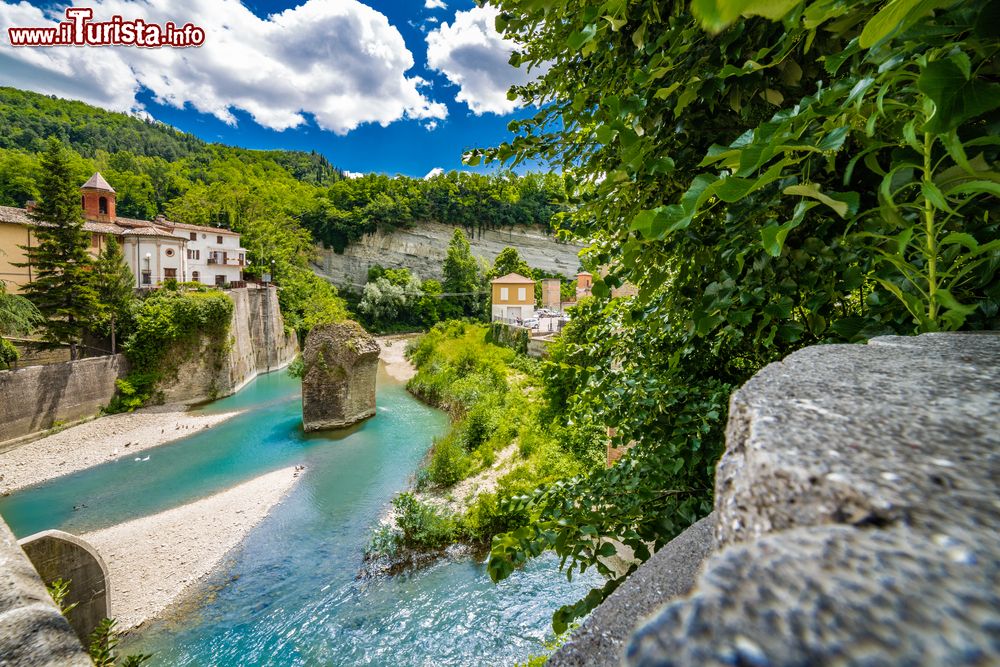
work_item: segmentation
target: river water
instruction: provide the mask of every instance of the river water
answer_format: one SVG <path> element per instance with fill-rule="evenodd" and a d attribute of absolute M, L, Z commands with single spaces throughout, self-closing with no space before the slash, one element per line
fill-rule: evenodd
<path fill-rule="evenodd" d="M 589 573 L 568 582 L 552 558 L 539 558 L 497 586 L 490 582 L 481 559 L 448 560 L 402 575 L 359 582 L 356 577 L 372 526 L 393 496 L 404 488 L 435 437 L 447 430 L 447 416 L 416 401 L 400 384 L 379 371 L 377 416 L 353 428 L 326 434 L 305 434 L 302 430 L 299 382 L 280 372 L 258 378 L 239 393 L 199 409 L 205 413 L 244 409 L 249 411 L 211 429 L 144 453 L 149 461 L 118 460 L 15 493 L 0 501 L 0 513 L 19 537 L 52 527 L 79 533 L 168 509 L 206 496 L 269 471 L 296 464 L 308 467 L 298 484 L 279 507 L 255 529 L 199 592 L 128 640 L 127 651 L 154 652 L 153 665 L 511 665 L 541 651 L 551 633 L 549 618 L 558 606 L 578 599 L 600 580 Z"/>

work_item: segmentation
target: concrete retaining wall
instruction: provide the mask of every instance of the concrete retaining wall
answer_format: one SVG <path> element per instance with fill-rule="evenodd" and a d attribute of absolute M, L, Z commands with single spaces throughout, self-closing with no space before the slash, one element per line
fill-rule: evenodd
<path fill-rule="evenodd" d="M 215 341 L 204 340 L 194 350 L 187 350 L 174 375 L 160 384 L 164 402 L 194 403 L 230 395 L 234 393 L 259 374 L 285 366 L 293 360 L 299 351 L 295 332 L 286 333 L 278 302 L 276 288 L 266 289 L 238 289 L 227 291 L 234 304 L 228 339 L 223 350 L 219 350 Z"/>
<path fill-rule="evenodd" d="M 128 365 L 124 355 L 114 355 L 0 372 L 0 443 L 18 438 L 50 428 L 57 422 L 70 422 L 95 415 L 110 401 L 115 392 L 115 380 L 126 375 Z"/>

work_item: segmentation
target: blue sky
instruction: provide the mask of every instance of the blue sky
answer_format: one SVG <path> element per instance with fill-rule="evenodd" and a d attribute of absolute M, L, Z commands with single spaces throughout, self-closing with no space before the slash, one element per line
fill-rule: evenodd
<path fill-rule="evenodd" d="M 140 49 L 129 47 L 70 47 L 15 49 L 7 43 L 6 27 L 56 25 L 65 3 L 18 3 L 0 0 L 0 84 L 78 99 L 114 110 L 143 112 L 203 139 L 252 148 L 282 148 L 321 151 L 334 165 L 356 174 L 372 171 L 421 177 L 434 169 L 459 169 L 464 149 L 495 144 L 509 137 L 507 122 L 532 113 L 507 101 L 504 92 L 511 83 L 528 77 L 506 64 L 510 47 L 494 32 L 491 8 L 476 8 L 471 0 L 217 0 L 97 0 L 72 4 L 93 7 L 95 21 L 115 14 L 157 22 L 191 22 L 206 28 L 206 44 L 198 49 Z M 99 79 L 102 86 L 81 85 Z"/>

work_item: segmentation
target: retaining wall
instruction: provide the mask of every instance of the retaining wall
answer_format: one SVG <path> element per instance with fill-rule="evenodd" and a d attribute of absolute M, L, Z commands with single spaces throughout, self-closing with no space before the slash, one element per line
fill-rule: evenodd
<path fill-rule="evenodd" d="M 51 428 L 57 422 L 67 423 L 96 415 L 102 406 L 106 406 L 115 393 L 115 380 L 127 374 L 128 364 L 123 354 L 100 357 L 0 372 L 0 443 Z"/>
<path fill-rule="evenodd" d="M 193 350 L 187 350 L 175 372 L 160 385 L 164 402 L 194 403 L 226 396 L 233 394 L 258 375 L 285 366 L 293 360 L 299 351 L 295 332 L 285 332 L 283 318 L 280 312 L 276 289 L 251 289 L 246 288 L 226 291 L 234 304 L 228 337 L 220 351 L 215 340 L 204 339 Z"/>

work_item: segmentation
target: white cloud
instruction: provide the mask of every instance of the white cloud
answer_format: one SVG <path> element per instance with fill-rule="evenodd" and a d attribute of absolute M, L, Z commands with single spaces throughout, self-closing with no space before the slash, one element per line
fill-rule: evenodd
<path fill-rule="evenodd" d="M 430 179 L 436 176 L 440 175 L 444 173 L 444 168 L 436 167 L 432 169 L 424 176 L 424 180 Z"/>
<path fill-rule="evenodd" d="M 425 0 L 424 6 L 428 9 L 446 9 L 447 7 L 446 3 L 442 0 Z"/>
<path fill-rule="evenodd" d="M 426 130 L 431 131 L 435 130 L 438 126 L 438 122 L 432 119 L 425 122 L 424 126 Z"/>
<path fill-rule="evenodd" d="M 365 173 L 361 172 L 356 172 L 345 170 L 343 173 L 346 178 L 351 179 L 355 179 L 360 178 L 366 175 Z"/>
<path fill-rule="evenodd" d="M 506 114 L 520 106 L 520 102 L 507 100 L 507 90 L 513 85 L 525 84 L 537 76 L 537 71 L 529 75 L 526 70 L 512 67 L 508 61 L 515 45 L 501 37 L 495 28 L 497 8 L 487 5 L 456 13 L 453 24 L 444 23 L 426 36 L 428 66 L 444 74 L 449 81 L 460 88 L 455 100 L 466 104 L 477 116 L 485 113 Z"/>
<path fill-rule="evenodd" d="M 180 108 L 189 105 L 233 125 L 233 109 L 243 109 L 263 126 L 280 131 L 306 123 L 305 113 L 313 115 L 321 128 L 344 134 L 364 123 L 388 124 L 399 119 L 440 119 L 447 116 L 446 106 L 428 98 L 420 89 L 423 79 L 405 74 L 415 63 L 400 34 L 384 15 L 355 0 L 307 0 L 304 4 L 261 20 L 237 0 L 93 0 L 94 20 L 103 20 L 115 15 L 160 23 L 171 21 L 181 25 L 189 21 L 206 30 L 205 45 L 189 49 L 109 47 L 12 48 L 5 30 L 0 37 L 0 84 L 82 100 L 117 112 L 141 110 L 136 94 L 142 86 L 150 90 L 158 102 Z M 16 4 L 0 0 L 0 26 L 53 26 L 62 16 L 61 12 L 40 10 L 24 2 Z"/>

